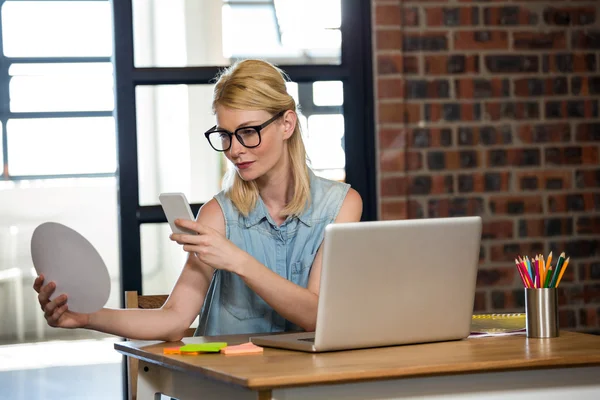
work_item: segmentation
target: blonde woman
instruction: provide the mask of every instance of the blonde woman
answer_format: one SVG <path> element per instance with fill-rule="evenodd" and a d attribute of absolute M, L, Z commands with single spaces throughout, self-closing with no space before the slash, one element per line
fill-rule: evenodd
<path fill-rule="evenodd" d="M 171 234 L 171 240 L 181 244 L 188 257 L 178 280 L 164 306 L 156 310 L 126 310 L 104 309 L 92 314 L 80 314 L 69 311 L 67 295 L 61 295 L 53 301 L 49 300 L 55 284 L 43 285 L 43 275 L 36 279 L 34 286 L 49 326 L 68 328 L 86 328 L 134 339 L 177 341 L 197 316 L 201 315 L 196 335 L 276 332 L 315 329 L 322 256 L 322 245 L 325 226 L 330 223 L 359 221 L 362 213 L 361 196 L 347 184 L 319 178 L 308 168 L 294 99 L 287 93 L 284 72 L 269 63 L 257 60 L 245 60 L 235 64 L 220 74 L 214 91 L 213 106 L 217 124 L 204 134 L 213 149 L 224 153 L 231 167 L 225 178 L 225 188 L 201 208 L 195 221 L 177 221 L 178 225 L 197 231 L 197 235 Z"/>

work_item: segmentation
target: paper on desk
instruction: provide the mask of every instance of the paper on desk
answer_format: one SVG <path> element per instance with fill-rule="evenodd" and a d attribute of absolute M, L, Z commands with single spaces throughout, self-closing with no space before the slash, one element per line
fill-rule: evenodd
<path fill-rule="evenodd" d="M 511 313 L 507 314 L 487 314 L 473 315 L 471 325 L 471 335 L 468 337 L 480 337 L 501 336 L 518 335 L 525 334 L 526 330 L 525 326 L 526 320 L 524 313 Z"/>

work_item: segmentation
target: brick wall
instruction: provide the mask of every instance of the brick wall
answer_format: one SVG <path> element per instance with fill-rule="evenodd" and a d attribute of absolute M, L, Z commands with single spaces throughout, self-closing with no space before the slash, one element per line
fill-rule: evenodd
<path fill-rule="evenodd" d="M 599 107 L 600 85 L 600 1 L 470 0 L 372 0 L 375 85 L 378 144 L 380 219 L 392 219 L 481 215 L 485 221 L 475 308 L 477 312 L 524 311 L 523 290 L 513 260 L 517 254 L 530 255 L 566 252 L 572 258 L 560 288 L 561 323 L 564 328 L 600 332 L 600 120 Z"/>

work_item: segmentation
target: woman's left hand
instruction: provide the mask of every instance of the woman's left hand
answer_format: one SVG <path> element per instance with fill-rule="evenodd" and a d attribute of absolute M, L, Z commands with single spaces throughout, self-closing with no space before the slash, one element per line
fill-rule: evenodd
<path fill-rule="evenodd" d="M 198 233 L 197 235 L 187 234 L 171 234 L 170 239 L 182 245 L 184 251 L 191 253 L 197 257 L 201 261 L 213 268 L 226 270 L 236 273 L 239 268 L 243 265 L 245 257 L 249 255 L 235 245 L 220 233 L 212 228 L 194 221 L 184 220 L 178 220 L 174 222 L 179 227 L 194 231 Z"/>

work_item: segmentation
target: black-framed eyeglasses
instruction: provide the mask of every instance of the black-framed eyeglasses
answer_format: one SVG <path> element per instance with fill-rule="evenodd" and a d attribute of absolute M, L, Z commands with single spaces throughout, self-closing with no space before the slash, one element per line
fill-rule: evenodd
<path fill-rule="evenodd" d="M 232 139 L 234 135 L 240 143 L 247 148 L 254 148 L 259 146 L 261 142 L 261 130 L 283 115 L 288 110 L 283 110 L 261 125 L 255 126 L 247 126 L 236 129 L 233 133 L 224 129 L 220 129 L 215 126 L 210 129 L 204 134 L 213 149 L 221 152 L 229 150 L 232 143 Z"/>

